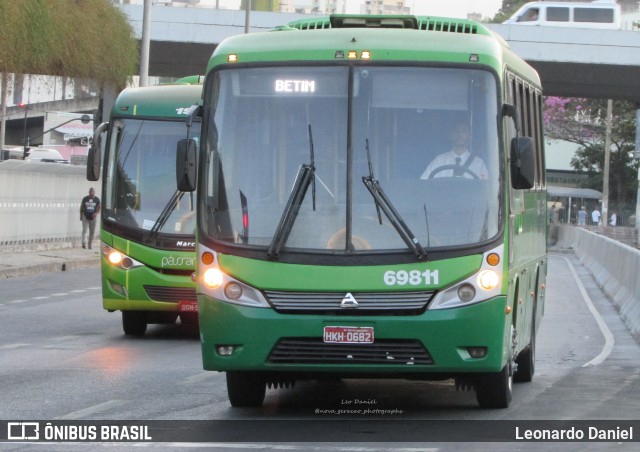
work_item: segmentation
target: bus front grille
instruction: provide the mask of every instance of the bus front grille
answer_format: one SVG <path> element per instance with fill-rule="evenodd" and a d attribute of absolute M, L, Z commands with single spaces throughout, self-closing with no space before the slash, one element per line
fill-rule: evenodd
<path fill-rule="evenodd" d="M 313 314 L 354 315 L 417 315 L 425 311 L 435 292 L 429 291 L 359 293 L 331 292 L 298 292 L 264 291 L 265 295 L 275 310 L 281 313 Z"/>
<path fill-rule="evenodd" d="M 284 338 L 279 341 L 270 354 L 268 359 L 270 363 L 295 364 L 364 364 L 387 365 L 431 365 L 433 361 L 429 353 L 418 340 L 396 340 L 382 339 L 370 344 L 346 344 L 324 343 L 322 338 Z"/>
<path fill-rule="evenodd" d="M 144 288 L 149 298 L 155 301 L 179 303 L 181 301 L 197 301 L 196 292 L 194 288 L 169 287 L 165 286 L 157 286 L 145 285 Z"/>

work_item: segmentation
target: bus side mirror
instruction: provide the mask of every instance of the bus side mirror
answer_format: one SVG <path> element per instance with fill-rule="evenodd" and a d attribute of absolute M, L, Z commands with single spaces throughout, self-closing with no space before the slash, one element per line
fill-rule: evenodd
<path fill-rule="evenodd" d="M 101 123 L 95 130 L 92 144 L 88 151 L 86 171 L 86 179 L 89 181 L 98 181 L 100 177 L 102 156 L 101 158 L 102 143 L 101 140 L 102 134 L 108 130 L 108 123 Z"/>
<path fill-rule="evenodd" d="M 177 189 L 184 192 L 193 192 L 196 188 L 196 168 L 197 148 L 196 141 L 192 139 L 183 139 L 178 141 L 177 145 L 176 162 L 176 177 Z"/>
<path fill-rule="evenodd" d="M 101 151 L 99 147 L 93 145 L 89 148 L 87 157 L 86 178 L 89 181 L 99 181 L 100 171 Z"/>
<path fill-rule="evenodd" d="M 535 175 L 535 159 L 533 141 L 531 137 L 518 137 L 511 140 L 510 157 L 511 184 L 514 189 L 529 189 L 533 187 Z"/>
<path fill-rule="evenodd" d="M 520 115 L 518 110 L 516 106 L 511 104 L 505 103 L 502 108 L 502 112 L 503 116 L 510 117 L 514 122 L 518 134 L 521 130 L 521 124 Z"/>

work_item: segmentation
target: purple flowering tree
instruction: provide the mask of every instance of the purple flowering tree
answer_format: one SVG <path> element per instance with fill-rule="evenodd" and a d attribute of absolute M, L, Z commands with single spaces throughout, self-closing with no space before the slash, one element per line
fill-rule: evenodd
<path fill-rule="evenodd" d="M 604 149 L 606 125 L 607 101 L 603 99 L 565 98 L 549 96 L 545 98 L 545 135 L 547 139 L 569 141 L 580 146 L 571 161 L 572 167 L 577 171 L 585 173 L 589 176 L 584 179 L 584 188 L 591 188 L 601 191 L 603 182 Z M 615 207 L 634 202 L 637 189 L 637 181 L 638 161 L 634 159 L 632 154 L 635 146 L 635 105 L 627 101 L 615 100 L 613 106 L 612 127 L 611 132 L 610 183 L 610 201 Z"/>

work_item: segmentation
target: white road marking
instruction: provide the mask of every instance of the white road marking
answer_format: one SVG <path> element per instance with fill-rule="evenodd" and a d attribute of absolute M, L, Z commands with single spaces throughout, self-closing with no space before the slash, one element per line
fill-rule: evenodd
<path fill-rule="evenodd" d="M 3 350 L 13 349 L 28 346 L 32 344 L 24 343 L 16 343 L 14 344 L 9 344 L 0 346 L 0 349 Z"/>
<path fill-rule="evenodd" d="M 589 296 L 574 267 L 566 257 L 563 257 L 567 264 L 577 284 L 581 294 L 591 313 L 595 319 L 605 340 L 605 343 L 601 352 L 593 359 L 582 366 L 583 367 L 601 364 L 610 354 L 613 348 L 615 341 L 612 333 L 595 307 L 592 300 Z"/>
<path fill-rule="evenodd" d="M 77 335 L 67 335 L 63 336 L 60 336 L 51 338 L 52 341 L 63 341 L 75 339 L 79 337 L 81 337 Z"/>
<path fill-rule="evenodd" d="M 211 379 L 217 375 L 217 372 L 206 371 L 194 375 L 187 378 L 180 382 L 181 385 L 186 385 L 197 384 L 207 380 Z"/>
<path fill-rule="evenodd" d="M 115 407 L 122 406 L 128 402 L 124 400 L 111 400 L 106 402 L 83 409 L 69 413 L 54 419 L 79 419 L 98 413 L 106 411 Z"/>

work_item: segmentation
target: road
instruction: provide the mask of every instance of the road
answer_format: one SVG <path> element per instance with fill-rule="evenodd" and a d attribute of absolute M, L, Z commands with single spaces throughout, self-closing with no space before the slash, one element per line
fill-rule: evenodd
<path fill-rule="evenodd" d="M 108 313 L 101 308 L 99 269 L 91 268 L 0 281 L 0 420 L 158 420 L 162 421 L 219 420 L 242 420 L 247 427 L 251 420 L 289 420 L 294 425 L 302 420 L 331 422 L 339 420 L 388 421 L 386 425 L 410 425 L 415 421 L 539 421 L 640 420 L 640 404 L 636 401 L 640 390 L 640 347 L 620 320 L 617 313 L 576 258 L 570 254 L 550 254 L 545 315 L 538 336 L 536 370 L 533 382 L 515 384 L 512 406 L 505 410 L 483 410 L 478 408 L 474 392 L 456 391 L 452 382 L 432 382 L 349 380 L 332 383 L 303 382 L 292 389 L 268 389 L 264 406 L 259 409 L 234 409 L 228 404 L 224 374 L 202 371 L 199 340 L 178 325 L 151 325 L 144 339 L 123 336 L 119 313 Z M 385 414 L 361 416 L 328 414 L 347 407 L 381 409 Z M 353 422 L 341 424 L 355 433 L 363 424 Z M 287 422 L 279 422 L 283 430 L 281 441 L 286 441 Z M 370 450 L 381 450 L 373 443 Z M 632 445 L 624 442 L 618 448 Z"/>

